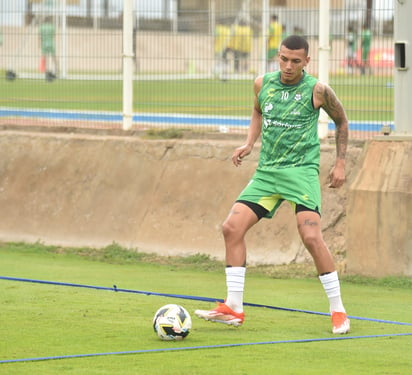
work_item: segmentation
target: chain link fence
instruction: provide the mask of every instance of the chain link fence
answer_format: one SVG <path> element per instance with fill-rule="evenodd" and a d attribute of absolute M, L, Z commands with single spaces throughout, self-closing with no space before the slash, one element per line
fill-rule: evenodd
<path fill-rule="evenodd" d="M 253 80 L 258 75 L 276 68 L 276 59 L 270 57 L 279 40 L 287 35 L 300 34 L 309 40 L 311 60 L 307 70 L 316 77 L 319 73 L 319 1 L 289 0 L 280 1 L 248 0 L 134 0 L 133 26 L 134 76 L 133 129 L 178 127 L 208 132 L 246 133 L 253 100 Z M 3 0 L 0 6 L 0 68 L 3 73 L 0 82 L 0 120 L 2 124 L 43 124 L 73 127 L 98 127 L 121 128 L 122 108 L 122 38 L 123 0 Z M 329 82 L 345 106 L 350 122 L 350 138 L 368 139 L 386 129 L 393 129 L 393 63 L 393 0 L 330 1 L 330 43 Z M 329 136 L 333 135 L 333 124 L 329 124 Z"/>

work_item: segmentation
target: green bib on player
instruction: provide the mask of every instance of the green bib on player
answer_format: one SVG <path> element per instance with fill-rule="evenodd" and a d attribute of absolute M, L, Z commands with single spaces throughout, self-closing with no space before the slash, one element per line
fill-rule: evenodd
<path fill-rule="evenodd" d="M 280 80 L 280 71 L 265 74 L 258 98 L 262 114 L 262 144 L 258 169 L 263 170 L 270 170 L 282 168 L 305 167 L 314 167 L 319 171 L 320 153 L 320 144 L 317 129 L 318 125 L 319 109 L 314 109 L 312 99 L 314 86 L 318 82 L 316 78 L 304 72 L 301 80 L 296 85 L 285 85 Z"/>

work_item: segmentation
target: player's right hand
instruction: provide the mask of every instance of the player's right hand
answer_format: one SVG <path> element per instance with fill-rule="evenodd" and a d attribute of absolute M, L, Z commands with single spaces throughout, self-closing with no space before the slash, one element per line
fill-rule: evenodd
<path fill-rule="evenodd" d="M 232 156 L 232 161 L 233 163 L 236 167 L 241 165 L 244 157 L 250 154 L 252 148 L 250 145 L 246 144 L 242 146 L 237 148 L 234 152 Z"/>

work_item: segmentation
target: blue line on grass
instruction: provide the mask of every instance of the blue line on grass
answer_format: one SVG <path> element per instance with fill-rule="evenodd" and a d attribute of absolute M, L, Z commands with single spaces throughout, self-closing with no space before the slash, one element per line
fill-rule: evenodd
<path fill-rule="evenodd" d="M 201 301 L 208 302 L 223 302 L 223 299 L 207 297 L 196 296 L 177 294 L 163 293 L 119 288 L 115 285 L 112 287 L 106 287 L 89 285 L 72 283 L 61 282 L 22 278 L 4 276 L 0 276 L 0 280 L 15 281 L 35 283 L 44 284 L 64 286 L 104 290 L 118 292 L 131 293 L 166 297 Z M 265 308 L 293 312 L 298 312 L 317 315 L 330 316 L 330 313 L 312 311 L 308 310 L 289 308 L 244 302 L 244 305 L 247 306 Z M 412 326 L 412 323 L 401 322 L 386 320 L 353 316 L 347 316 L 352 319 L 398 325 Z"/>
<path fill-rule="evenodd" d="M 133 115 L 132 122 L 141 123 L 153 123 L 172 124 L 191 125 L 193 126 L 200 125 L 227 126 L 232 127 L 249 127 L 249 117 L 212 116 L 173 114 L 140 113 Z M 0 117 L 13 117 L 36 118 L 63 120 L 103 121 L 108 122 L 122 122 L 122 114 L 118 112 L 110 112 L 66 111 L 31 109 L 7 108 L 0 108 Z M 394 126 L 393 122 L 349 122 L 349 130 L 354 131 L 375 132 L 379 132 L 384 124 L 388 124 L 394 132 Z M 333 122 L 328 123 L 328 130 L 334 130 L 335 126 Z"/>
<path fill-rule="evenodd" d="M 174 347 L 128 351 L 83 354 L 39 357 L 14 359 L 0 360 L 0 364 L 20 362 L 37 361 L 78 358 L 102 356 L 115 355 L 137 354 L 146 353 L 168 352 L 171 351 L 194 350 L 234 347 L 257 345 L 282 344 L 287 343 L 297 343 L 320 342 L 327 341 L 348 340 L 352 339 L 375 338 L 405 336 L 412 336 L 412 333 L 397 333 L 395 334 L 365 335 L 366 336 L 344 336 L 324 338 L 301 339 L 258 342 L 243 343 L 221 344 L 201 346 L 181 347 Z"/>

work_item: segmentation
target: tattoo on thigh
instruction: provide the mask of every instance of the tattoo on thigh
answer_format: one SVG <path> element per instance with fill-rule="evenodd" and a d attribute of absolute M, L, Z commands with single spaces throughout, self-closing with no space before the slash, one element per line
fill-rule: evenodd
<path fill-rule="evenodd" d="M 305 226 L 318 226 L 318 222 L 310 220 L 311 219 L 306 219 L 303 224 Z"/>

